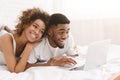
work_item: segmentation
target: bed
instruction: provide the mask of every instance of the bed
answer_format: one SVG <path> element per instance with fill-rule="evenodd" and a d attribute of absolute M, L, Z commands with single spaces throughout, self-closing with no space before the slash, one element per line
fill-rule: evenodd
<path fill-rule="evenodd" d="M 48 67 L 32 67 L 28 69 L 24 72 L 18 73 L 12 73 L 8 71 L 6 66 L 4 65 L 0 65 L 0 80 L 107 80 L 113 75 L 120 72 L 120 45 L 111 44 L 109 51 L 109 53 L 107 59 L 107 63 L 104 65 L 103 65 L 98 68 L 92 70 L 84 71 L 81 70 L 77 71 L 70 71 L 63 69 L 59 67 L 52 67 L 54 66 Z M 87 46 L 82 46 L 81 48 L 80 46 L 81 55 L 84 56 L 86 52 L 87 48 Z"/>

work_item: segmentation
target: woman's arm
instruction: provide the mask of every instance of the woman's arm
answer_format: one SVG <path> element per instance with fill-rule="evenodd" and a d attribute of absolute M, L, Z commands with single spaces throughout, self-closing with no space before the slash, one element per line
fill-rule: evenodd
<path fill-rule="evenodd" d="M 4 35 L 1 39 L 2 51 L 4 53 L 4 57 L 8 68 L 11 72 L 16 72 L 16 73 L 24 71 L 27 63 L 27 60 L 32 49 L 37 43 L 33 44 L 34 43 L 27 43 L 27 44 L 24 50 L 23 51 L 22 55 L 19 61 L 17 63 L 15 56 L 13 45 L 12 41 L 12 37 L 9 35 L 8 34 Z"/>
<path fill-rule="evenodd" d="M 31 50 L 32 52 L 33 47 L 34 47 L 40 42 L 37 42 L 33 43 L 27 43 L 26 46 L 23 51 L 21 57 L 16 66 L 15 71 L 16 72 L 21 72 L 25 70 L 27 63 L 27 61 L 29 57 Z"/>
<path fill-rule="evenodd" d="M 14 48 L 13 45 L 12 38 L 9 34 L 5 34 L 5 35 L 1 37 L 0 41 L 1 47 L 1 51 L 2 51 L 7 65 L 8 69 L 12 72 L 14 72 L 17 62 L 15 58 Z"/>

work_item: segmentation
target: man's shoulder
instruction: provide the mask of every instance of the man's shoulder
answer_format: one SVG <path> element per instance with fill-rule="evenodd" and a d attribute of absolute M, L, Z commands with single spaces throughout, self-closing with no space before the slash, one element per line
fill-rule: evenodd
<path fill-rule="evenodd" d="M 65 47 L 67 48 L 73 45 L 74 44 L 74 40 L 72 34 L 70 33 L 68 38 L 66 40 Z"/>
<path fill-rule="evenodd" d="M 70 42 L 73 41 L 73 37 L 71 33 L 69 33 L 69 36 L 66 40 L 66 42 Z"/>

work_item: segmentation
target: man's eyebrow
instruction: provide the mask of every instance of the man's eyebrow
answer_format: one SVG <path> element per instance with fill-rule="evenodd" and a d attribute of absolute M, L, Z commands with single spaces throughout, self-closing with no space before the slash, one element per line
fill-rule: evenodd
<path fill-rule="evenodd" d="M 58 29 L 61 30 L 66 30 L 64 29 Z"/>
<path fill-rule="evenodd" d="M 64 29 L 58 29 L 61 31 L 66 30 Z M 68 30 L 70 30 L 69 28 Z"/>

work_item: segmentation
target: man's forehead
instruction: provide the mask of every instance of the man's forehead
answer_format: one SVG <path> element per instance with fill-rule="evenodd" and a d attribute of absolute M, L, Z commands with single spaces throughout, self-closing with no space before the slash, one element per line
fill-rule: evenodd
<path fill-rule="evenodd" d="M 70 28 L 69 24 L 59 24 L 57 25 L 56 25 L 55 29 L 64 29 L 62 30 L 66 29 L 70 29 Z"/>

